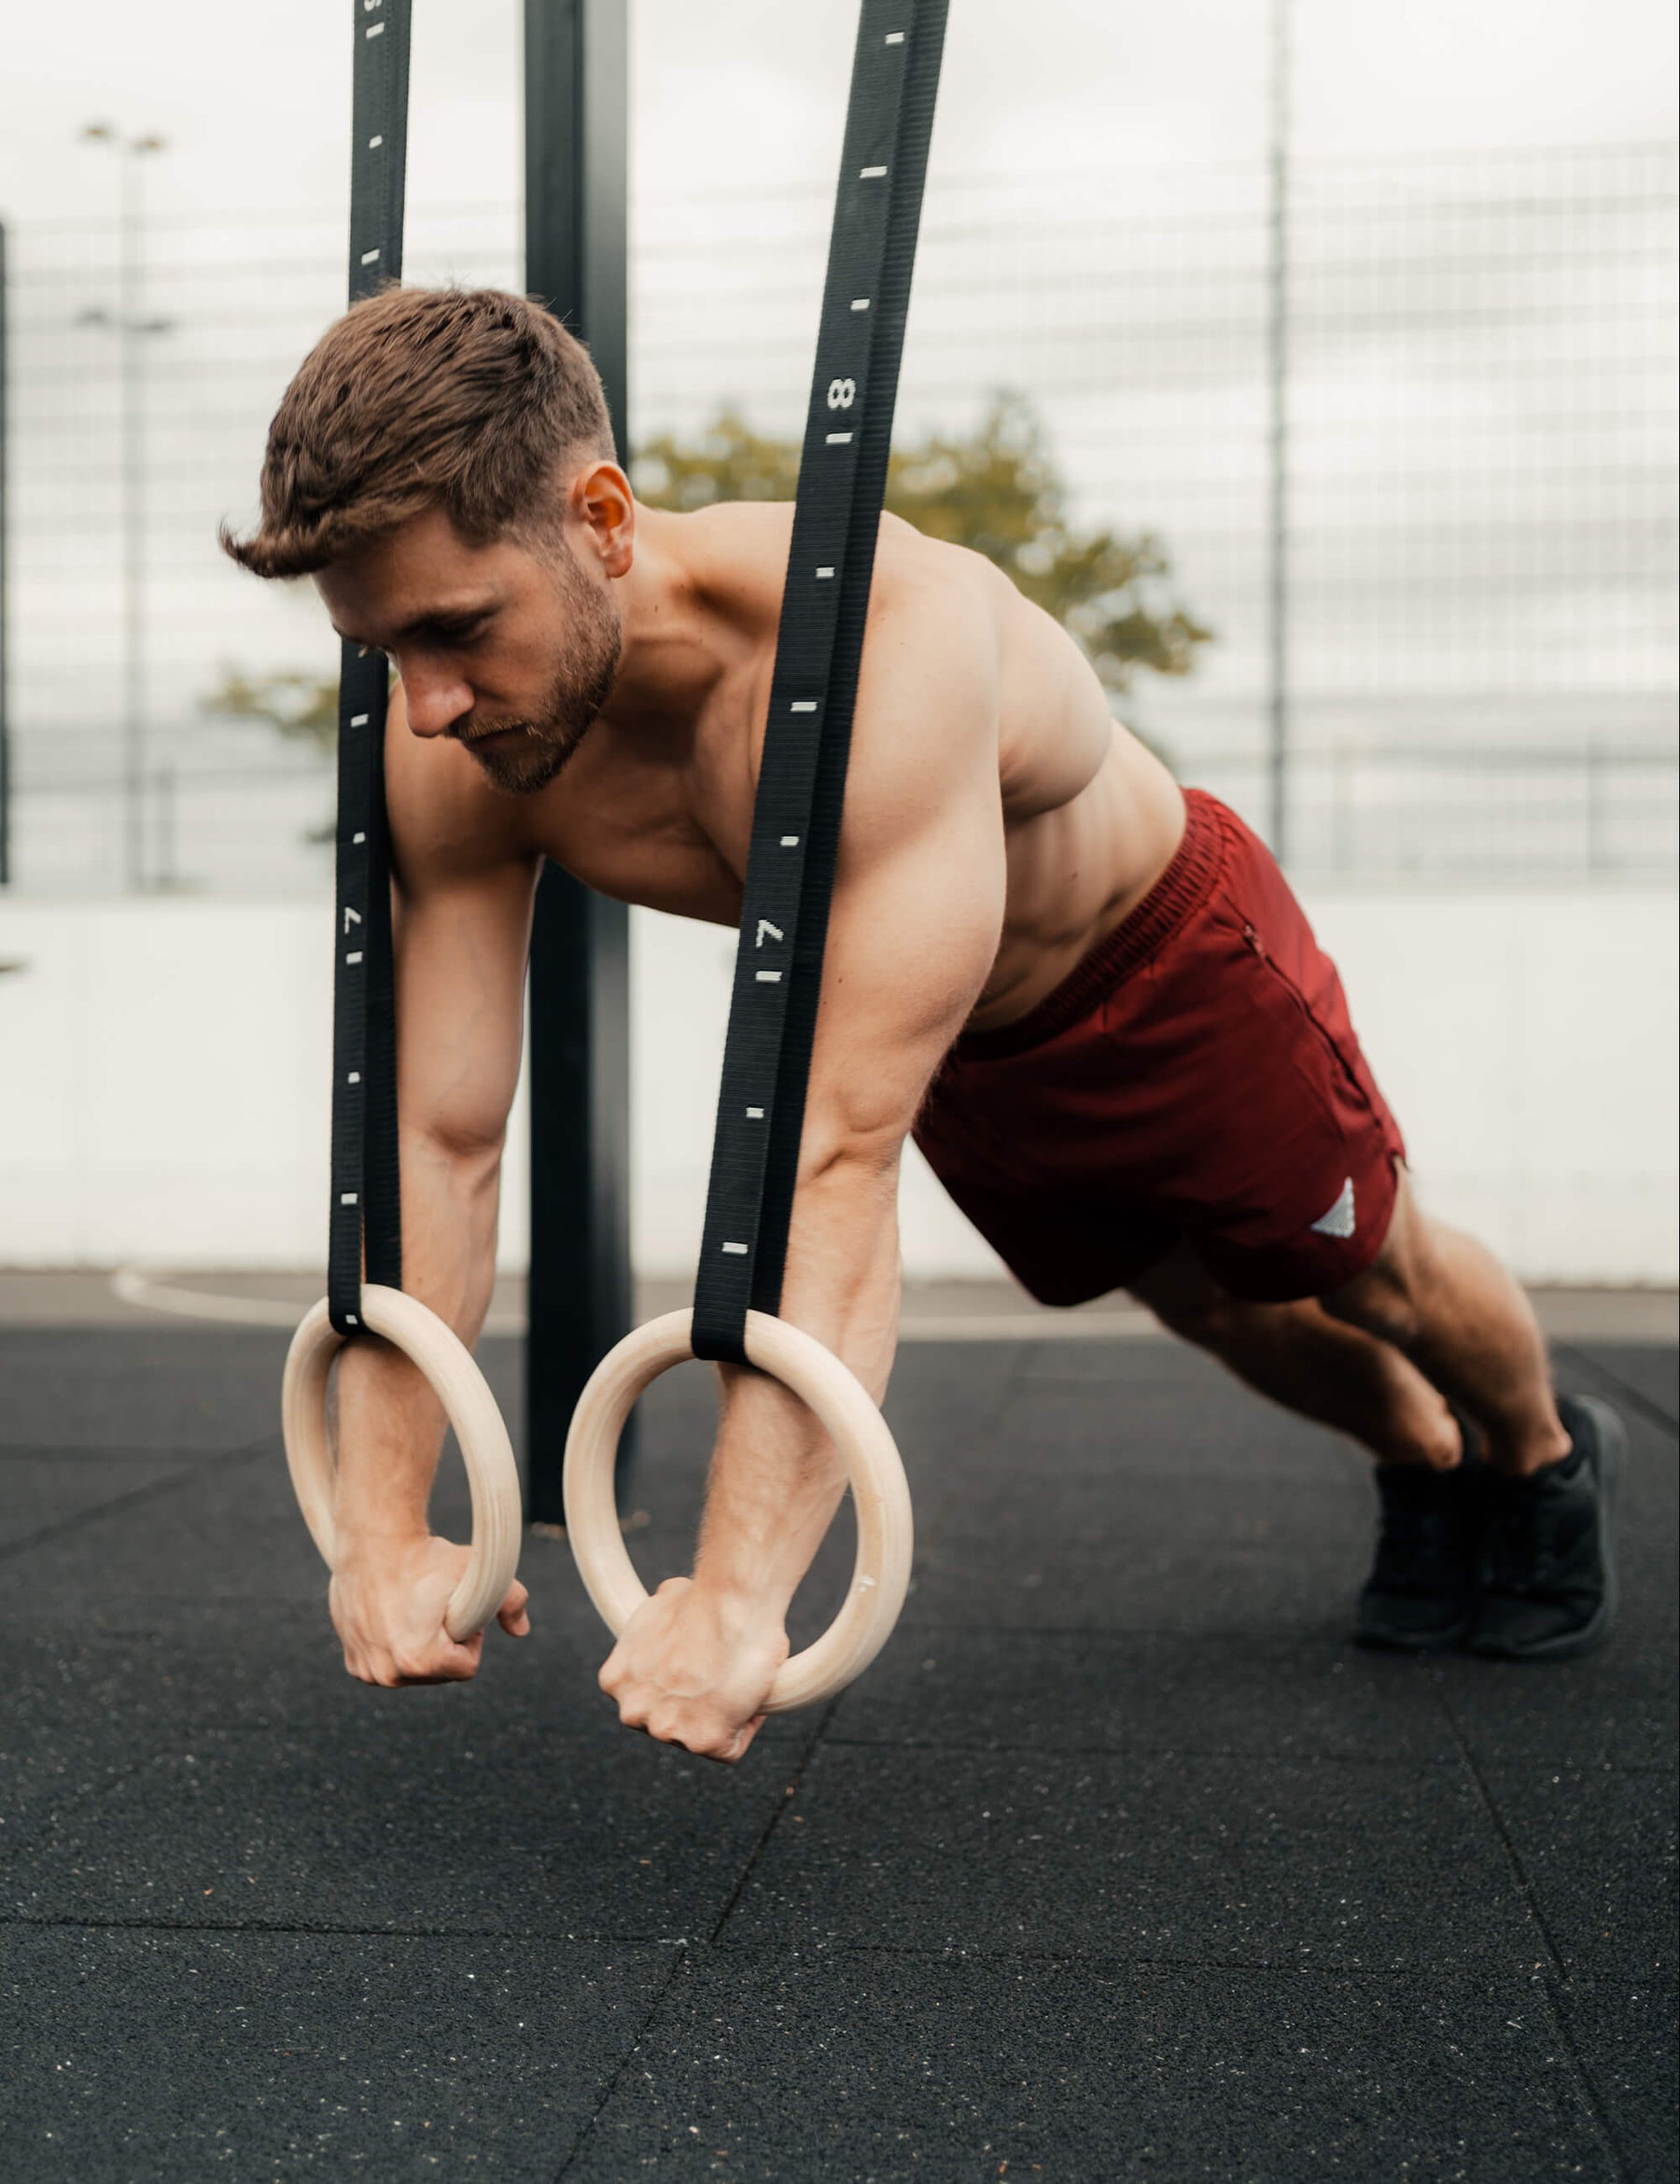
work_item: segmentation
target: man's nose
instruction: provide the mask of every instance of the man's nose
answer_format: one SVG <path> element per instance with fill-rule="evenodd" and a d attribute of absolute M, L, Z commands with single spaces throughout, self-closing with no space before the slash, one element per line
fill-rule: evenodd
<path fill-rule="evenodd" d="M 458 676 L 406 668 L 402 676 L 409 726 L 414 735 L 427 739 L 444 735 L 455 722 L 471 712 L 474 698 L 470 687 Z"/>

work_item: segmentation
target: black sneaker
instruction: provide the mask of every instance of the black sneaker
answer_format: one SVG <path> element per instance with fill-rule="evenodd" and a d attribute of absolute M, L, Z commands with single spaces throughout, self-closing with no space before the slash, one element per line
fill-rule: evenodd
<path fill-rule="evenodd" d="M 1560 1660 L 1584 1654 L 1603 1642 L 1616 1610 L 1617 1591 L 1611 1539 L 1614 1502 L 1626 1449 L 1625 1429 L 1615 1408 L 1596 1396 L 1560 1397 L 1559 1415 L 1573 1442 L 1566 1459 L 1522 1477 L 1487 1477 L 1488 1536 L 1481 1601 L 1468 1642 L 1473 1653 L 1516 1660 Z"/>
<path fill-rule="evenodd" d="M 1358 1599 L 1355 1642 L 1367 1647 L 1421 1652 L 1447 1650 L 1463 1643 L 1472 1622 L 1482 1535 L 1480 1487 L 1485 1468 L 1467 1454 L 1455 1468 L 1445 1472 L 1425 1464 L 1380 1464 L 1374 1473 L 1381 1504 L 1378 1545 L 1372 1571 Z"/>

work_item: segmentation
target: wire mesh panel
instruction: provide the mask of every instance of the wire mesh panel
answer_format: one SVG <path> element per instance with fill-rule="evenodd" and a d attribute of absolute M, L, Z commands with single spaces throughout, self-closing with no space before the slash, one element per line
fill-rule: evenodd
<path fill-rule="evenodd" d="M 1291 162 L 1286 203 L 1288 686 L 1290 861 L 1305 876 L 1611 880 L 1675 871 L 1675 151 L 1665 145 Z M 16 878 L 27 889 L 83 891 L 122 885 L 121 844 L 139 798 L 147 884 L 268 892 L 326 886 L 327 756 L 306 737 L 206 707 L 268 675 L 331 679 L 334 644 L 308 586 L 258 586 L 219 556 L 216 524 L 249 519 L 266 422 L 297 359 L 340 306 L 335 223 L 157 221 L 147 236 L 139 371 L 146 637 L 144 764 L 123 776 L 124 413 L 110 306 L 119 283 L 114 232 L 92 225 L 23 228 L 11 235 L 12 625 Z M 1185 679 L 1139 678 L 1121 707 L 1193 778 L 1264 819 L 1269 703 L 1271 204 L 1267 169 L 1256 161 L 1034 185 L 943 176 L 931 185 L 901 398 L 900 442 L 971 430 L 996 390 L 1018 392 L 1039 422 L 1077 524 L 1158 538 L 1183 598 L 1216 634 Z M 821 273 L 826 195 L 696 192 L 632 205 L 632 433 L 696 438 L 727 403 L 762 433 L 796 438 Z M 503 206 L 414 212 L 409 273 L 414 281 L 517 282 L 518 216 Z"/>

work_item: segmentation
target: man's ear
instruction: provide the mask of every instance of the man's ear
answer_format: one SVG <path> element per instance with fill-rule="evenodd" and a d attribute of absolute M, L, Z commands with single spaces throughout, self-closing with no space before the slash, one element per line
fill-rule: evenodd
<path fill-rule="evenodd" d="M 569 510 L 592 539 L 604 573 L 612 580 L 626 575 L 634 562 L 636 514 L 633 493 L 625 473 L 615 462 L 600 460 L 585 466 L 573 479 L 567 497 Z"/>

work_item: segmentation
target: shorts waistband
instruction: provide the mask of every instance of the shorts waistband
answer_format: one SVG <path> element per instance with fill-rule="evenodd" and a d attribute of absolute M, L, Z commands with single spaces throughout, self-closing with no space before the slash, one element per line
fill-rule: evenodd
<path fill-rule="evenodd" d="M 998 1029 L 960 1034 L 951 1052 L 958 1061 L 983 1061 L 1020 1054 L 1047 1042 L 1084 1018 L 1097 1002 L 1155 956 L 1210 895 L 1225 860 L 1225 807 L 1205 791 L 1185 790 L 1186 827 L 1178 850 L 1152 889 L 1123 922 L 1090 950 L 1063 982 L 1022 1018 Z"/>

